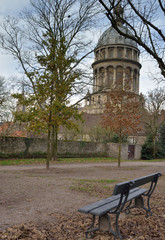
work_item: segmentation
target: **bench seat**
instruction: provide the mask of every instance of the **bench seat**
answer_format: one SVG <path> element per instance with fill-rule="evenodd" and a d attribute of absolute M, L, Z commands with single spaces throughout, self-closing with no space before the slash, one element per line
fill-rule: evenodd
<path fill-rule="evenodd" d="M 116 195 L 114 195 L 110 197 L 94 203 L 83 207 L 83 208 L 78 209 L 79 212 L 89 214 L 87 213 L 94 215 L 99 216 L 103 215 L 108 212 L 110 212 L 110 211 L 118 206 L 120 199 L 120 194 Z M 130 190 L 130 192 L 127 201 L 131 201 L 131 200 L 136 198 L 148 191 L 148 189 L 142 188 L 137 188 Z"/>

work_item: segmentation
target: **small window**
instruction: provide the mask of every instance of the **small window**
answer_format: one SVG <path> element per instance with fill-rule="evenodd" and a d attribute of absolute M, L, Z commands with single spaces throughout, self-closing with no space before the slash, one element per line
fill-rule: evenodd
<path fill-rule="evenodd" d="M 100 104 L 101 103 L 101 99 L 99 94 L 98 99 L 98 103 Z"/>
<path fill-rule="evenodd" d="M 102 49 L 101 52 L 101 59 L 105 59 L 105 49 Z"/>
<path fill-rule="evenodd" d="M 134 51 L 134 60 L 137 60 L 137 53 L 138 52 Z"/>
<path fill-rule="evenodd" d="M 114 48 L 108 48 L 108 52 L 109 58 L 113 58 L 114 56 Z"/>
<path fill-rule="evenodd" d="M 123 48 L 118 48 L 117 50 L 117 54 L 118 58 L 122 58 L 123 56 Z"/>
<path fill-rule="evenodd" d="M 133 89 L 135 93 L 137 90 L 137 70 L 134 70 L 133 77 Z"/>
<path fill-rule="evenodd" d="M 131 89 L 131 83 L 132 81 L 131 76 L 131 70 L 132 72 L 131 68 L 127 67 L 125 71 L 125 87 L 124 85 L 125 89 L 125 90 L 130 91 Z"/>
<path fill-rule="evenodd" d="M 99 51 L 96 51 L 96 60 L 99 60 Z"/>
<path fill-rule="evenodd" d="M 121 67 L 117 67 L 116 70 L 116 85 L 117 83 L 116 87 L 118 88 L 122 88 L 123 84 L 123 68 Z"/>
<path fill-rule="evenodd" d="M 129 48 L 127 48 L 126 51 L 126 58 L 131 59 L 132 57 L 132 50 Z"/>
<path fill-rule="evenodd" d="M 108 67 L 107 70 L 108 77 L 108 81 L 107 81 L 106 85 L 109 89 L 112 85 L 113 83 L 113 73 L 114 75 L 113 67 Z"/>

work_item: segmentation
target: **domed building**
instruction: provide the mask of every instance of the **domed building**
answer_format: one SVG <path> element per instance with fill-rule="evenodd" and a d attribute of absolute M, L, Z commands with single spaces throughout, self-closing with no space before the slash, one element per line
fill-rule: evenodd
<path fill-rule="evenodd" d="M 139 62 L 139 56 L 140 52 L 135 42 L 120 35 L 113 27 L 109 27 L 101 36 L 94 51 L 95 57 L 94 61 L 92 65 L 93 71 L 93 85 L 92 94 L 88 91 L 83 112 L 91 114 L 102 114 L 105 109 L 105 104 L 108 98 L 107 93 L 114 89 L 121 88 L 126 91 L 130 91 L 138 95 L 139 95 L 139 78 L 141 65 Z M 131 33 L 130 31 L 120 23 L 120 27 L 123 31 Z"/>

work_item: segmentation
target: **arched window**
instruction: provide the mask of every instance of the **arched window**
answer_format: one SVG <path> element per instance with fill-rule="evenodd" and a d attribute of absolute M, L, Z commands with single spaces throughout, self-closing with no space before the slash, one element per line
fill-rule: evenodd
<path fill-rule="evenodd" d="M 114 48 L 112 47 L 110 48 L 108 48 L 108 56 L 109 58 L 113 58 L 114 56 Z"/>
<path fill-rule="evenodd" d="M 122 88 L 123 86 L 123 68 L 120 66 L 119 65 L 116 69 L 116 87 L 119 88 L 117 87 Z"/>
<path fill-rule="evenodd" d="M 107 73 L 108 77 L 107 75 L 108 78 L 106 83 L 106 87 L 111 88 L 111 87 L 113 83 L 113 78 L 114 72 L 113 67 L 109 66 L 107 69 Z"/>
<path fill-rule="evenodd" d="M 103 86 L 105 75 L 105 71 L 103 67 L 101 69 L 100 67 L 99 74 L 99 78 L 98 89 L 101 89 Z"/>
<path fill-rule="evenodd" d="M 101 59 L 105 59 L 105 48 L 103 48 L 102 50 L 101 48 L 100 55 Z"/>
<path fill-rule="evenodd" d="M 138 61 L 137 60 L 137 52 L 138 51 L 134 50 L 134 60 Z"/>
<path fill-rule="evenodd" d="M 96 51 L 96 60 L 99 60 L 99 51 Z"/>
<path fill-rule="evenodd" d="M 93 81 L 93 91 L 95 92 L 97 88 L 97 68 L 94 72 Z"/>
<path fill-rule="evenodd" d="M 122 48 L 117 48 L 117 56 L 118 58 L 122 58 L 123 56 L 124 49 Z"/>
<path fill-rule="evenodd" d="M 126 48 L 126 58 L 131 59 L 132 59 L 132 50 L 130 48 Z"/>
<path fill-rule="evenodd" d="M 125 90 L 130 91 L 131 89 L 131 81 L 132 83 L 131 71 L 132 71 L 130 67 L 127 67 L 125 71 L 125 88 L 124 86 Z"/>
<path fill-rule="evenodd" d="M 137 70 L 135 68 L 133 75 L 133 91 L 136 92 L 137 90 Z"/>
<path fill-rule="evenodd" d="M 98 104 L 101 104 L 101 98 L 99 94 L 98 99 Z"/>

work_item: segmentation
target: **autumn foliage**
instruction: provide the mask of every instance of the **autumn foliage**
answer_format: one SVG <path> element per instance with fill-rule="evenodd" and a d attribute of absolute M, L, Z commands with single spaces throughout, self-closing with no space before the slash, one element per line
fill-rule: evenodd
<path fill-rule="evenodd" d="M 121 147 L 122 137 L 126 135 L 129 135 L 134 136 L 139 130 L 140 132 L 140 103 L 138 95 L 134 93 L 125 91 L 121 89 L 117 89 L 108 93 L 107 98 L 108 100 L 106 104 L 106 109 L 102 118 L 102 123 L 103 127 L 109 127 L 111 131 L 119 135 L 119 149 L 118 162 L 118 166 L 120 166 L 121 151 Z"/>

